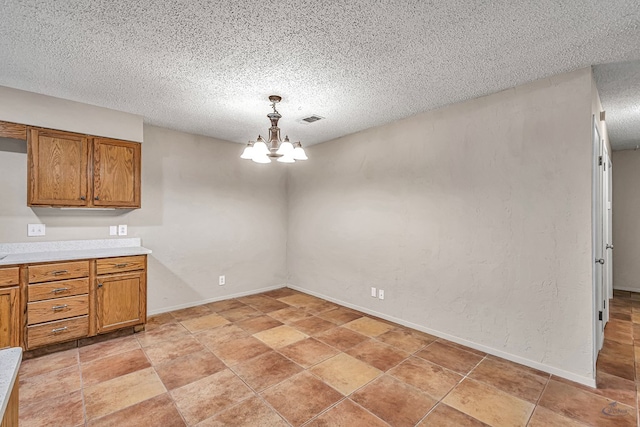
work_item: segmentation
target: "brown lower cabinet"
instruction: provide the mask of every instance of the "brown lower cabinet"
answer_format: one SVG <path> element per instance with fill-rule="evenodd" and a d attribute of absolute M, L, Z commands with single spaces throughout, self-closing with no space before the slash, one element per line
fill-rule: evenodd
<path fill-rule="evenodd" d="M 146 255 L 93 259 L 76 261 L 33 264 L 0 268 L 0 348 L 15 346 L 21 346 L 27 350 L 88 337 L 128 327 L 143 325 L 146 321 Z"/>

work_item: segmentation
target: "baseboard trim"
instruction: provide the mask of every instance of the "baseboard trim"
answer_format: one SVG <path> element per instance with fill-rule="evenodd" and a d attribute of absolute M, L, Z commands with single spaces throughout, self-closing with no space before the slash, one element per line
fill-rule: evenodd
<path fill-rule="evenodd" d="M 363 307 L 340 300 L 335 298 L 294 285 L 288 284 L 286 287 L 333 302 L 337 304 L 357 310 L 414 329 L 481 351 L 517 363 L 536 369 L 594 388 L 596 387 L 596 379 L 580 376 L 574 373 L 570 372 L 524 358 L 489 347 L 435 330 L 398 318 Z"/>
<path fill-rule="evenodd" d="M 151 316 L 181 309 L 188 308 L 212 302 L 215 302 L 235 298 L 252 295 L 265 292 L 282 288 L 288 286 L 284 284 L 276 285 L 238 293 L 206 299 L 173 306 L 154 310 L 149 310 L 147 313 L 148 316 Z"/>
<path fill-rule="evenodd" d="M 613 289 L 614 293 L 616 291 L 623 291 L 636 293 L 640 293 L 640 289 L 638 288 L 617 287 L 614 287 Z"/>

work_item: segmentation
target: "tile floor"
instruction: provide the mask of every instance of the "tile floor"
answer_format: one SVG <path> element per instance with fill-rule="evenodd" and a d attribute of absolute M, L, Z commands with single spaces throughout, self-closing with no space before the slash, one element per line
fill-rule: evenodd
<path fill-rule="evenodd" d="M 636 426 L 637 404 L 635 363 L 640 361 L 640 302 L 617 298 L 611 302 L 612 317 L 606 332 L 606 343 L 599 361 L 598 389 L 592 389 L 489 355 L 285 288 L 267 293 L 202 305 L 149 318 L 146 332 L 24 361 L 20 373 L 20 426 L 132 426 L 369 426 Z"/>

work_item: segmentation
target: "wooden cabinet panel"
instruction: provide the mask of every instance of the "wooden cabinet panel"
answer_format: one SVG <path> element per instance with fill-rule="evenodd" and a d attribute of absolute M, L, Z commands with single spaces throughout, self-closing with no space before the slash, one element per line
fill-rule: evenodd
<path fill-rule="evenodd" d="M 27 323 L 30 325 L 84 315 L 88 314 L 89 301 L 88 300 L 88 294 L 80 295 L 28 303 L 27 310 Z"/>
<path fill-rule="evenodd" d="M 128 257 L 122 257 L 101 259 L 97 260 L 97 274 L 100 275 L 115 273 L 119 273 L 131 271 L 141 270 L 145 269 L 145 256 L 132 256 Z"/>
<path fill-rule="evenodd" d="M 55 298 L 60 298 L 83 294 L 87 294 L 89 290 L 89 281 L 88 277 L 83 279 L 78 279 L 62 281 L 51 282 L 39 284 L 33 284 L 28 286 L 28 302 L 32 302 Z"/>
<path fill-rule="evenodd" d="M 88 316 L 84 316 L 61 320 L 27 327 L 27 343 L 28 349 L 32 349 L 38 347 L 50 344 L 67 341 L 88 336 L 89 325 Z"/>
<path fill-rule="evenodd" d="M 113 275 L 97 277 L 97 328 L 99 334 L 124 327 L 137 325 L 145 322 L 146 318 L 146 276 L 144 271 L 134 273 Z"/>
<path fill-rule="evenodd" d="M 35 283 L 51 281 L 57 281 L 65 279 L 70 279 L 90 276 L 89 275 L 89 261 L 78 261 L 74 262 L 56 263 L 32 266 L 28 268 L 29 283 Z"/>
<path fill-rule="evenodd" d="M 20 327 L 19 288 L 19 287 L 0 288 L 0 349 L 8 347 L 16 347 L 20 346 L 20 338 L 21 334 Z"/>
<path fill-rule="evenodd" d="M 26 140 L 27 138 L 27 129 L 26 125 L 8 122 L 0 121 L 0 137 L 7 138 Z"/>
<path fill-rule="evenodd" d="M 140 183 L 141 161 L 141 144 L 102 138 L 93 138 L 93 174 L 94 184 L 93 205 L 98 206 L 112 206 L 136 208 L 140 207 Z"/>
<path fill-rule="evenodd" d="M 28 205 L 83 206 L 87 204 L 88 190 L 87 180 L 88 172 L 88 138 L 83 135 L 57 131 L 32 128 L 29 133 L 28 154 L 29 163 L 28 172 Z"/>
<path fill-rule="evenodd" d="M 14 286 L 19 284 L 19 267 L 11 267 L 9 268 L 0 268 L 0 287 L 7 286 Z"/>
<path fill-rule="evenodd" d="M 19 427 L 19 375 L 18 375 L 13 386 L 0 427 Z"/>

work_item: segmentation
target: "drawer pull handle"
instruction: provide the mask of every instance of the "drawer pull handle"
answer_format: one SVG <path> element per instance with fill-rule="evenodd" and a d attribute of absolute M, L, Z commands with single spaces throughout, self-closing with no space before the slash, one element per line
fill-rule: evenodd
<path fill-rule="evenodd" d="M 120 264 L 115 264 L 114 268 L 123 268 L 129 265 L 128 263 L 124 263 Z"/>
<path fill-rule="evenodd" d="M 54 271 L 51 273 L 55 276 L 61 275 L 62 274 L 66 274 L 70 272 L 67 270 L 57 270 L 59 271 Z"/>
<path fill-rule="evenodd" d="M 63 292 L 69 291 L 70 288 L 66 287 L 62 287 L 64 288 L 56 288 L 51 291 L 51 292 L 55 294 Z"/>
<path fill-rule="evenodd" d="M 56 328 L 51 331 L 53 332 L 51 333 L 55 333 L 54 334 L 66 331 L 69 328 L 65 326 L 66 327 Z"/>
<path fill-rule="evenodd" d="M 57 305 L 52 307 L 53 312 L 54 311 L 66 309 L 69 306 L 66 304 L 62 304 L 64 305 Z"/>

